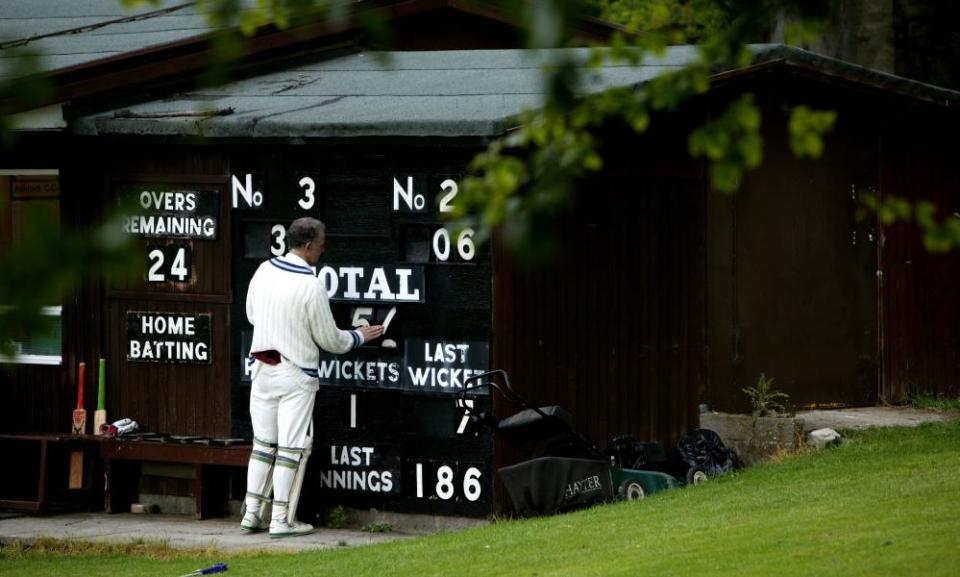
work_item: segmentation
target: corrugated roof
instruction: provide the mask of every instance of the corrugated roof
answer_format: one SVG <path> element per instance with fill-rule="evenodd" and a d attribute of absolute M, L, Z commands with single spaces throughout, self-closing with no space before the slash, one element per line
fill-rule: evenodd
<path fill-rule="evenodd" d="M 541 51 L 497 50 L 371 53 L 356 53 L 235 82 L 216 88 L 194 91 L 124 109 L 95 114 L 73 121 L 72 130 L 82 134 L 148 135 L 225 137 L 318 138 L 388 136 L 417 137 L 487 137 L 501 135 L 522 111 L 542 106 L 546 95 L 542 73 L 543 67 L 567 57 L 586 66 L 591 53 L 589 48 Z M 754 45 L 755 63 L 787 63 L 834 76 L 950 106 L 960 101 L 960 93 L 856 66 L 799 49 L 780 45 Z M 592 93 L 613 87 L 636 86 L 670 70 L 675 70 L 694 61 L 699 56 L 695 46 L 670 47 L 661 58 L 648 57 L 638 66 L 608 64 L 598 71 L 587 71 L 583 93 Z"/>
<path fill-rule="evenodd" d="M 89 64 L 106 58 L 207 34 L 210 30 L 203 15 L 197 9 L 194 3 L 181 0 L 160 0 L 156 3 L 127 10 L 116 0 L 0 0 L 0 80 L 11 77 L 10 67 L 15 57 L 15 47 L 24 47 L 41 55 L 39 72 L 47 72 L 73 66 Z"/>

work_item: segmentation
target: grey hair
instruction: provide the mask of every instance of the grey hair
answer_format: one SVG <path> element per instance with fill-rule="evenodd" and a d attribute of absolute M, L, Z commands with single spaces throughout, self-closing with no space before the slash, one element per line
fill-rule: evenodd
<path fill-rule="evenodd" d="M 325 234 L 325 224 L 319 220 L 309 217 L 303 217 L 293 221 L 286 232 L 286 243 L 289 248 L 293 249 L 303 247 L 309 242 L 316 241 L 321 234 Z"/>

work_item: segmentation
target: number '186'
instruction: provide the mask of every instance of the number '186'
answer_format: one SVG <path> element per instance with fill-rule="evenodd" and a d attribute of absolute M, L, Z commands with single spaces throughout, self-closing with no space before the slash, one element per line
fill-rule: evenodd
<path fill-rule="evenodd" d="M 456 489 L 454 469 L 448 465 L 441 465 L 436 472 L 436 483 L 430 482 L 432 493 L 442 500 L 449 500 L 455 497 Z M 468 501 L 476 501 L 481 497 L 482 487 L 480 480 L 482 473 L 477 467 L 468 467 L 463 476 L 461 486 L 462 490 L 461 494 Z M 415 463 L 416 498 L 425 498 L 426 486 L 423 463 Z"/>

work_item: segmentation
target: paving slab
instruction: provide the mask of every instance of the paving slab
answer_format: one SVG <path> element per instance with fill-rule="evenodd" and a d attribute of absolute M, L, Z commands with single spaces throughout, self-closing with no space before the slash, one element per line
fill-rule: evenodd
<path fill-rule="evenodd" d="M 923 423 L 944 421 L 958 418 L 958 413 L 940 411 L 933 409 L 920 409 L 912 407 L 877 406 L 841 409 L 800 411 L 796 413 L 796 417 L 803 420 L 805 432 L 822 428 L 843 429 L 861 429 L 871 427 L 915 426 Z"/>
<path fill-rule="evenodd" d="M 320 528 L 310 535 L 273 539 L 266 533 L 252 534 L 240 531 L 238 519 L 213 519 L 198 521 L 191 516 L 131 514 L 79 513 L 44 517 L 13 517 L 0 519 L 0 542 L 19 540 L 29 542 L 41 537 L 112 543 L 128 543 L 141 539 L 151 542 L 165 542 L 171 547 L 181 549 L 205 549 L 213 547 L 223 551 L 297 551 L 359 546 L 412 538 L 417 535 L 397 532 L 381 533 L 368 533 L 357 530 Z"/>

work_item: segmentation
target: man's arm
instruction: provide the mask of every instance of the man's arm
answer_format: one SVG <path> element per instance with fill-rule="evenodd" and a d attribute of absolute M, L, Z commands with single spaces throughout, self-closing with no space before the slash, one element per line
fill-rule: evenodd
<path fill-rule="evenodd" d="M 315 343 L 325 351 L 337 354 L 345 353 L 382 335 L 384 328 L 380 325 L 368 326 L 349 331 L 341 330 L 337 327 L 330 308 L 328 297 L 322 283 L 318 279 L 314 297 L 309 303 L 307 307 L 311 332 Z"/>
<path fill-rule="evenodd" d="M 357 328 L 356 331 L 360 333 L 363 338 L 363 343 L 365 343 L 380 337 L 384 334 L 384 327 L 381 325 L 370 325 Z"/>

